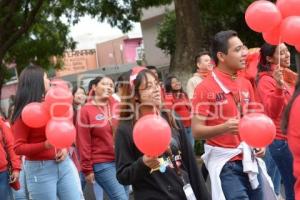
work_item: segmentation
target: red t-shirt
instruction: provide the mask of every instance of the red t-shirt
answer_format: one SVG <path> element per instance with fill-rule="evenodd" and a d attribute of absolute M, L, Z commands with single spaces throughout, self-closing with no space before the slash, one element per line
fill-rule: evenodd
<path fill-rule="evenodd" d="M 254 96 L 253 89 L 250 82 L 243 77 L 239 77 L 233 80 L 231 76 L 224 73 L 220 71 L 216 68 L 214 72 L 217 77 L 222 83 L 230 92 L 229 93 L 225 93 L 213 77 L 208 77 L 200 84 L 196 87 L 193 100 L 193 110 L 194 114 L 198 115 L 207 116 L 206 122 L 205 122 L 207 126 L 214 126 L 225 123 L 228 119 L 238 117 L 240 116 L 236 103 L 236 101 L 240 103 L 242 107 L 246 107 L 249 102 L 254 102 Z M 235 135 L 231 133 L 225 133 L 206 140 L 208 144 L 214 146 L 222 147 L 227 148 L 236 148 L 240 144 L 241 140 L 239 135 Z"/>
<path fill-rule="evenodd" d="M 180 97 L 176 97 L 175 94 L 170 93 L 166 93 L 164 99 L 164 107 L 168 109 L 174 110 L 181 118 L 181 120 L 183 124 L 186 128 L 191 126 L 191 105 L 189 100 L 186 94 L 182 93 L 181 92 Z"/>
<path fill-rule="evenodd" d="M 29 160 L 55 160 L 55 149 L 53 148 L 47 149 L 45 146 L 45 141 L 47 140 L 45 132 L 45 127 L 38 128 L 34 128 L 28 127 L 22 120 L 20 116 L 19 118 L 17 118 L 13 125 L 13 132 L 15 140 L 15 150 L 16 154 L 21 155 L 25 155 L 26 159 Z"/>
<path fill-rule="evenodd" d="M 116 124 L 116 120 L 117 116 L 115 114 L 116 112 L 114 108 L 116 108 L 115 102 L 111 101 L 110 102 L 108 107 L 102 107 L 91 104 L 93 103 L 88 103 L 79 110 L 77 114 L 77 132 L 78 130 L 77 139 L 77 145 L 79 150 L 80 156 L 81 166 L 83 173 L 87 175 L 93 171 L 93 165 L 97 163 L 101 163 L 114 161 L 114 149 L 113 128 Z M 111 124 L 108 119 L 113 117 L 113 121 Z"/>
<path fill-rule="evenodd" d="M 288 125 L 287 136 L 288 144 L 293 156 L 293 173 L 296 179 L 296 182 L 294 187 L 295 193 L 295 199 L 300 199 L 300 153 L 299 149 L 300 139 L 300 125 L 299 121 L 300 117 L 300 96 L 298 96 L 295 100 L 292 106 L 289 117 L 289 121 Z"/>
<path fill-rule="evenodd" d="M 259 79 L 258 83 L 257 88 L 258 93 L 263 104 L 265 109 L 265 114 L 269 116 L 272 119 L 276 126 L 276 139 L 286 140 L 286 136 L 282 134 L 281 127 L 281 121 L 282 115 L 286 106 L 294 91 L 294 88 L 287 85 L 285 85 L 285 89 L 281 89 L 276 86 L 277 85 L 275 79 L 268 72 L 266 74 L 265 72 L 259 74 Z"/>

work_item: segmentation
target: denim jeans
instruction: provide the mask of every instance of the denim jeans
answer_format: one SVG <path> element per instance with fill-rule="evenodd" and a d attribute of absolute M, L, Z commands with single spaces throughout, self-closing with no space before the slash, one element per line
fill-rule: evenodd
<path fill-rule="evenodd" d="M 128 197 L 126 193 L 125 187 L 119 183 L 116 177 L 116 169 L 115 162 L 110 162 L 108 163 L 102 163 L 94 164 L 93 169 L 94 169 L 95 179 L 97 183 L 101 186 L 108 195 L 110 199 L 111 200 L 128 200 Z"/>
<path fill-rule="evenodd" d="M 68 156 L 63 162 L 57 162 L 53 160 L 37 161 L 33 161 L 25 160 L 25 167 L 26 181 L 29 195 L 32 200 L 57 200 L 57 196 L 59 200 L 80 200 L 84 199 L 80 184 L 80 181 L 77 169 L 71 159 Z"/>
<path fill-rule="evenodd" d="M 191 127 L 187 127 L 186 126 L 185 131 L 187 135 L 188 140 L 191 144 L 194 149 L 195 140 L 193 136 Z"/>
<path fill-rule="evenodd" d="M 272 157 L 271 153 L 270 152 L 268 147 L 266 150 L 266 152 L 264 158 L 265 163 L 266 165 L 267 171 L 272 180 L 274 186 L 274 190 L 277 196 L 280 194 L 281 190 L 281 176 L 278 168 L 275 162 Z"/>
<path fill-rule="evenodd" d="M 93 189 L 94 195 L 96 200 L 103 200 L 103 190 L 101 186 L 96 182 L 94 183 L 93 184 Z M 81 183 L 82 191 L 84 192 L 85 190 L 86 182 L 84 174 L 81 172 L 79 172 L 80 179 Z"/>
<path fill-rule="evenodd" d="M 273 159 L 275 162 L 280 172 L 283 182 L 286 196 L 286 200 L 293 200 L 295 199 L 294 188 L 295 179 L 293 175 L 293 158 L 288 146 L 288 144 L 286 140 L 274 140 L 272 144 L 268 146 Z"/>
<path fill-rule="evenodd" d="M 243 172 L 243 168 L 242 161 L 230 161 L 225 164 L 221 172 L 220 177 L 221 181 L 222 189 L 224 193 L 226 200 L 264 200 L 263 195 L 263 188 L 262 183 L 261 170 L 257 177 L 259 182 L 259 187 L 254 190 L 252 189 L 249 181 L 248 174 L 247 174 Z"/>
<path fill-rule="evenodd" d="M 27 200 L 29 199 L 29 195 L 27 190 L 27 186 L 25 177 L 24 164 L 26 163 L 23 163 L 23 167 L 21 171 L 20 172 L 19 179 L 20 185 L 20 189 L 16 191 L 14 190 L 12 190 L 14 198 L 14 200 Z"/>
<path fill-rule="evenodd" d="M 9 176 L 7 171 L 2 171 L 4 172 L 0 172 L 0 199 L 3 200 L 11 200 L 12 198 L 12 194 L 11 189 L 9 185 Z"/>

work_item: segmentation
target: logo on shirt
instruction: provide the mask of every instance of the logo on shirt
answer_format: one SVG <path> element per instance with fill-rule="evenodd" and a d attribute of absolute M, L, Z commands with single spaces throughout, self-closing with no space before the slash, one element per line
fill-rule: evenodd
<path fill-rule="evenodd" d="M 243 97 L 243 99 L 245 103 L 249 103 L 250 101 L 250 96 L 248 91 L 242 91 L 241 93 Z"/>
<path fill-rule="evenodd" d="M 105 118 L 105 115 L 103 114 L 99 114 L 97 115 L 96 115 L 95 119 L 99 121 L 102 120 L 106 119 Z"/>
<path fill-rule="evenodd" d="M 222 102 L 226 100 L 226 97 L 224 92 L 220 92 L 222 93 L 217 93 L 216 96 L 216 102 Z"/>

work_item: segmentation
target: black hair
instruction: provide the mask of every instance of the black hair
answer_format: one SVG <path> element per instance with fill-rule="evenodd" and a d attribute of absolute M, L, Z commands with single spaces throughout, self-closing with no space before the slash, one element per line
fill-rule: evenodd
<path fill-rule="evenodd" d="M 149 65 L 145 67 L 148 69 L 151 70 L 156 70 L 158 73 L 158 70 L 156 66 Z"/>
<path fill-rule="evenodd" d="M 91 79 L 93 80 L 90 80 L 88 87 L 88 94 L 91 90 L 93 85 L 95 85 L 95 79 Z"/>
<path fill-rule="evenodd" d="M 137 120 L 136 111 L 136 103 L 139 103 L 140 93 L 139 88 L 143 82 L 144 81 L 146 82 L 146 86 L 148 81 L 147 76 L 147 74 L 149 74 L 155 78 L 158 82 L 158 80 L 154 73 L 148 69 L 143 69 L 145 70 L 140 71 L 137 76 L 135 80 L 134 79 L 133 84 L 131 87 L 127 87 L 123 92 L 122 97 L 128 97 L 132 96 L 132 98 L 121 98 L 120 111 L 121 109 L 120 116 L 120 122 L 130 120 L 132 121 L 132 125 L 134 125 L 138 119 Z M 176 123 L 176 121 L 171 112 L 167 112 L 164 110 L 162 110 L 166 115 L 167 120 L 170 126 L 175 128 L 178 129 L 178 127 Z M 131 95 L 133 90 L 135 95 L 133 96 Z M 134 105 L 132 106 L 129 105 Z"/>
<path fill-rule="evenodd" d="M 96 78 L 92 79 L 89 83 L 88 88 L 88 92 L 90 92 L 93 86 L 93 85 L 97 85 L 103 78 L 108 78 L 112 80 L 113 82 L 113 79 L 107 76 L 97 76 Z"/>
<path fill-rule="evenodd" d="M 161 73 L 156 66 L 150 65 L 149 65 L 145 67 L 149 70 L 155 70 L 157 73 L 159 81 L 160 80 L 162 80 L 162 74 Z"/>
<path fill-rule="evenodd" d="M 147 86 L 148 79 L 147 78 L 147 74 L 151 74 L 152 76 L 156 78 L 156 77 L 153 72 L 148 69 L 143 69 L 145 70 L 140 71 L 137 76 L 132 85 L 130 87 L 130 85 L 124 88 L 121 95 L 121 109 L 120 115 L 121 119 L 127 119 L 131 117 L 133 117 L 135 122 L 136 118 L 134 107 L 130 106 L 131 105 L 135 105 L 138 101 L 139 103 L 140 93 L 139 89 L 140 85 L 144 82 L 142 81 L 145 80 Z M 130 69 L 130 75 L 132 71 Z M 131 95 L 134 94 L 135 96 Z M 130 97 L 132 98 L 127 98 Z"/>
<path fill-rule="evenodd" d="M 82 89 L 84 92 L 85 93 L 86 93 L 84 88 L 83 87 L 79 87 L 76 85 L 75 85 L 72 90 L 72 95 L 74 96 L 78 89 Z"/>
<path fill-rule="evenodd" d="M 265 43 L 261 46 L 260 51 L 260 59 L 258 65 L 258 72 L 262 72 L 271 71 L 271 66 L 267 59 L 268 56 L 271 57 L 275 54 L 276 48 L 278 47 L 277 45 L 273 45 L 266 43 Z"/>
<path fill-rule="evenodd" d="M 118 78 L 116 82 L 115 88 L 115 92 L 117 92 L 120 90 L 118 89 L 124 86 L 124 85 L 128 85 L 129 83 L 130 77 L 132 70 L 129 70 L 129 71 L 122 73 Z"/>
<path fill-rule="evenodd" d="M 15 100 L 15 104 L 14 111 L 12 117 L 11 122 L 14 123 L 16 119 L 20 116 L 23 109 L 26 105 L 32 102 L 40 102 L 42 101 L 45 94 L 44 77 L 45 72 L 42 68 L 36 65 L 31 64 L 22 71 L 19 77 L 19 79 Z"/>
<path fill-rule="evenodd" d="M 228 31 L 221 31 L 216 34 L 213 39 L 211 49 L 211 54 L 216 65 L 218 64 L 218 60 L 217 53 L 219 52 L 223 52 L 221 53 L 227 54 L 228 52 L 228 41 L 233 37 L 238 37 L 238 35 L 236 31 L 230 30 L 226 30 Z"/>
<path fill-rule="evenodd" d="M 172 79 L 174 78 L 178 80 L 179 79 L 175 76 L 173 75 L 171 75 L 167 77 L 164 83 L 165 88 L 165 92 L 167 93 L 171 93 L 175 92 L 172 87 Z M 180 92 L 183 92 L 183 90 L 181 86 Z M 177 90 L 176 92 L 178 92 Z"/>
<path fill-rule="evenodd" d="M 92 87 L 93 85 L 97 85 L 103 78 L 107 78 L 112 80 L 114 82 L 112 78 L 108 76 L 97 76 L 93 81 Z"/>
<path fill-rule="evenodd" d="M 194 62 L 195 66 L 194 72 L 193 70 L 194 73 L 197 72 L 198 68 L 197 64 L 200 62 L 200 58 L 205 55 L 211 56 L 210 55 L 209 51 L 205 50 L 204 50 L 200 52 L 195 56 Z"/>

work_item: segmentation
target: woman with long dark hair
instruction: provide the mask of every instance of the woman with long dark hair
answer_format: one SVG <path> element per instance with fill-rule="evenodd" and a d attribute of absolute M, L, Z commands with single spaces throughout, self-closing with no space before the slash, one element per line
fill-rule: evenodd
<path fill-rule="evenodd" d="M 116 124 L 116 101 L 111 97 L 114 89 L 114 84 L 111 78 L 107 77 L 102 77 L 98 76 L 93 81 L 92 88 L 90 94 L 90 101 L 88 102 L 79 110 L 77 120 L 77 128 L 78 132 L 77 137 L 77 142 L 80 155 L 81 165 L 82 171 L 84 174 L 87 182 L 92 183 L 96 181 L 104 190 L 108 195 L 111 200 L 127 200 L 128 198 L 124 186 L 119 183 L 116 178 L 114 147 L 114 131 Z"/>
<path fill-rule="evenodd" d="M 76 125 L 77 111 L 85 104 L 87 97 L 86 93 L 83 87 L 80 87 L 74 86 L 72 90 L 73 100 L 73 104 L 74 118 L 73 116 L 74 125 Z"/>
<path fill-rule="evenodd" d="M 86 99 L 87 99 L 86 93 L 83 87 L 78 87 L 77 85 L 75 86 L 74 86 L 72 90 L 73 98 L 73 104 L 74 118 L 73 116 L 74 125 L 77 126 L 77 113 L 80 109 L 86 103 Z M 85 191 L 86 183 L 85 177 L 81 170 L 79 153 L 78 149 L 75 145 L 69 150 L 71 151 L 70 154 L 72 157 L 72 159 L 79 172 L 80 179 L 81 183 L 82 190 Z M 103 198 L 103 190 L 97 183 L 93 183 L 93 190 L 96 200 L 102 200 Z"/>
<path fill-rule="evenodd" d="M 111 96 L 118 102 L 122 101 L 121 100 L 121 96 L 123 88 L 127 86 L 129 83 L 129 78 L 131 70 L 128 71 L 123 73 L 122 73 L 118 78 L 115 85 L 115 93 Z"/>
<path fill-rule="evenodd" d="M 284 113 L 282 121 L 282 131 L 287 134 L 288 142 L 288 144 L 293 156 L 293 173 L 296 179 L 296 181 L 294 187 L 295 195 L 295 199 L 298 200 L 300 199 L 300 153 L 299 149 L 300 139 L 300 125 L 299 121 L 300 115 L 299 110 L 300 112 L 300 65 L 297 66 L 298 76 L 298 80 L 296 84 L 295 91 L 288 104 Z"/>
<path fill-rule="evenodd" d="M 72 161 L 68 156 L 68 151 L 65 149 L 55 149 L 47 140 L 45 132 L 45 127 L 37 128 L 33 128 L 29 127 L 23 122 L 21 114 L 24 107 L 31 102 L 42 102 L 46 93 L 50 86 L 48 77 L 42 68 L 32 65 L 25 68 L 20 75 L 18 85 L 15 102 L 15 108 L 12 116 L 12 120 L 15 142 L 15 151 L 17 154 L 25 156 L 24 168 L 29 196 L 34 200 L 56 200 L 57 196 L 61 200 L 68 200 L 70 199 L 79 200 L 83 199 L 78 173 Z"/>
<path fill-rule="evenodd" d="M 285 190 L 286 198 L 288 200 L 294 200 L 294 192 L 293 187 L 295 180 L 293 173 L 293 158 L 288 146 L 286 136 L 282 133 L 280 125 L 283 112 L 294 91 L 294 87 L 284 81 L 283 70 L 290 67 L 290 53 L 286 45 L 282 42 L 279 46 L 274 46 L 266 43 L 261 47 L 260 54 L 260 61 L 258 65 L 258 71 L 257 90 L 265 109 L 265 113 L 272 119 L 276 126 L 276 136 L 274 141 L 268 148 L 278 168 L 282 178 Z"/>
<path fill-rule="evenodd" d="M 193 148 L 194 144 L 194 139 L 192 134 L 191 125 L 191 107 L 189 99 L 187 95 L 183 90 L 181 82 L 178 80 L 176 76 L 170 76 L 166 78 L 165 83 L 165 93 L 164 102 L 165 108 L 169 109 L 176 112 L 179 116 L 185 128 L 185 130 L 188 136 L 188 138 Z"/>
<path fill-rule="evenodd" d="M 181 122 L 173 117 L 171 113 L 165 112 L 160 108 L 162 101 L 159 82 L 155 75 L 149 70 L 145 69 L 130 77 L 131 85 L 122 91 L 120 120 L 116 135 L 115 147 L 116 157 L 117 180 L 124 185 L 132 185 L 135 199 L 142 200 L 149 200 L 153 199 L 160 200 L 170 199 L 175 200 L 182 200 L 187 199 L 183 188 L 189 182 L 195 195 L 196 199 L 211 199 L 207 191 L 205 183 L 202 176 L 199 172 L 196 162 L 193 150 L 187 139 L 184 127 Z M 149 157 L 138 150 L 133 141 L 133 127 L 138 119 L 149 114 L 160 114 L 166 119 L 170 126 L 172 131 L 172 138 L 169 150 L 159 157 Z M 164 160 L 164 166 L 168 162 L 165 172 L 151 169 L 157 169 L 161 163 L 159 160 Z M 171 158 L 173 160 L 172 165 L 170 162 Z"/>

